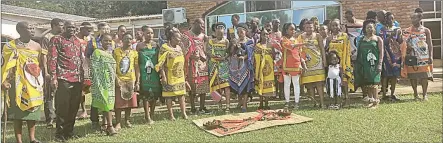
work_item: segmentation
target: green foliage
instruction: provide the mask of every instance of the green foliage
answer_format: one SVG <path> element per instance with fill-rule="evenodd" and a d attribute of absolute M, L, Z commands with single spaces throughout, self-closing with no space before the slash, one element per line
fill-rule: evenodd
<path fill-rule="evenodd" d="M 166 1 L 3 1 L 0 3 L 4 4 L 23 7 L 43 10 L 83 16 L 97 18 L 104 18 L 125 16 L 134 15 L 139 15 L 160 14 L 162 9 L 167 7 Z"/>

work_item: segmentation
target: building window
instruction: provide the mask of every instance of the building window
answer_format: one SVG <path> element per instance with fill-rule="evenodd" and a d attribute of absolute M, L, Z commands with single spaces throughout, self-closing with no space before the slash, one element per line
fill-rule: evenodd
<path fill-rule="evenodd" d="M 264 11 L 271 10 L 286 9 L 290 9 L 291 7 L 290 1 L 246 1 L 246 12 Z"/>
<path fill-rule="evenodd" d="M 252 18 L 256 17 L 260 19 L 259 27 L 265 26 L 264 25 L 264 23 L 269 22 L 270 22 L 274 19 L 279 19 L 281 23 L 280 26 L 281 29 L 284 23 L 288 23 L 292 21 L 292 15 L 291 10 L 281 10 L 279 11 L 266 11 L 260 12 L 248 13 L 246 14 L 246 18 L 247 20 L 251 20 Z"/>
<path fill-rule="evenodd" d="M 299 24 L 303 18 L 304 20 L 305 18 L 310 19 L 315 16 L 316 17 L 317 17 L 320 23 L 323 23 L 324 19 L 325 21 L 324 12 L 324 8 L 315 8 L 311 9 L 304 9 L 294 10 L 293 15 L 293 21 L 295 24 Z"/>
<path fill-rule="evenodd" d="M 432 11 L 433 13 L 434 9 L 434 1 L 420 1 L 419 3 L 419 7 L 423 9 L 424 12 L 428 12 Z"/>
<path fill-rule="evenodd" d="M 233 2 L 228 2 L 228 3 L 220 7 L 213 11 L 210 15 L 220 15 L 236 13 L 242 13 L 244 12 L 244 8 L 245 2 L 243 1 L 231 1 Z"/>

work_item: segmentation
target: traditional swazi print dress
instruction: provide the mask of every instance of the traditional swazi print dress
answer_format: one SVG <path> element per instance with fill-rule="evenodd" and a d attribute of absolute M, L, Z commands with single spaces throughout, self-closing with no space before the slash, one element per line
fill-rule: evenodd
<path fill-rule="evenodd" d="M 341 77 L 342 80 L 346 83 L 348 88 L 354 90 L 354 76 L 353 72 L 354 70 L 351 63 L 351 42 L 346 34 L 342 33 L 341 34 L 329 41 L 327 50 L 328 52 L 335 51 L 337 52 L 340 59 L 340 67 L 343 67 L 344 71 L 343 72 L 345 76 Z"/>
<path fill-rule="evenodd" d="M 294 48 L 292 48 L 293 46 L 291 45 L 298 43 L 298 40 L 293 38 L 289 39 L 285 37 L 284 36 L 282 40 L 283 54 L 283 61 L 282 66 L 283 68 L 282 75 L 286 75 L 288 74 L 292 76 L 296 76 L 301 74 L 301 58 L 300 54 L 302 51 L 301 45 Z"/>
<path fill-rule="evenodd" d="M 400 27 L 393 26 L 392 28 L 386 29 L 388 27 L 384 26 L 381 30 L 380 37 L 382 37 L 384 45 L 384 53 L 382 71 L 382 77 L 399 77 L 400 75 L 402 59 L 401 58 L 401 51 L 404 51 L 406 47 L 404 46 L 403 45 L 403 50 L 401 44 L 403 43 L 398 43 L 397 40 L 399 37 L 398 38 L 395 32 L 398 31 L 396 30 L 400 31 Z"/>
<path fill-rule="evenodd" d="M 209 88 L 208 65 L 207 63 L 208 59 L 206 55 L 205 43 L 204 38 L 194 36 L 191 31 L 185 31 L 183 37 L 182 44 L 183 44 L 182 48 L 184 52 L 185 56 L 185 66 L 186 82 L 187 80 L 191 87 L 191 93 L 198 94 L 205 94 L 209 93 L 210 89 Z M 192 58 L 193 55 L 199 57 L 199 60 Z"/>
<path fill-rule="evenodd" d="M 116 68 L 116 62 L 114 58 L 113 59 L 113 55 L 110 51 L 106 51 L 99 49 L 95 49 L 91 57 L 91 64 L 92 70 L 91 68 L 92 82 L 91 90 L 92 98 L 92 106 L 96 108 L 102 112 L 108 112 L 114 109 L 115 99 L 115 90 L 116 72 L 115 74 Z"/>
<path fill-rule="evenodd" d="M 254 51 L 255 65 L 255 88 L 259 95 L 262 96 L 275 96 L 274 75 L 273 64 L 272 51 L 273 49 L 270 44 L 262 45 L 261 43 L 257 43 Z"/>
<path fill-rule="evenodd" d="M 357 55 L 357 59 L 355 63 L 355 85 L 359 87 L 377 87 L 377 86 L 380 82 L 380 74 L 377 70 L 377 68 L 380 58 L 379 60 L 379 55 L 378 42 L 374 40 L 367 41 L 363 40 L 360 40 Z"/>
<path fill-rule="evenodd" d="M 41 69 L 39 63 L 39 55 L 47 55 L 47 50 L 42 49 L 38 50 L 34 50 L 30 49 L 24 45 L 16 45 L 16 40 L 12 40 L 6 44 L 3 48 L 3 61 L 5 62 L 2 66 L 2 83 L 7 82 L 11 83 L 11 87 L 8 91 L 9 95 L 5 97 L 9 108 L 7 113 L 9 119 L 20 120 L 30 120 L 39 121 L 41 116 L 43 101 L 43 89 L 44 81 Z M 6 91 L 2 91 L 3 96 Z"/>
<path fill-rule="evenodd" d="M 161 87 L 159 73 L 155 70 L 155 66 L 158 62 L 159 46 L 155 43 L 149 43 L 151 44 L 146 44 L 145 48 L 141 49 L 138 53 L 139 54 L 140 80 L 140 93 L 139 97 L 147 101 L 152 100 L 156 100 L 161 94 Z"/>
<path fill-rule="evenodd" d="M 211 92 L 228 87 L 229 87 L 229 61 L 228 57 L 229 55 L 229 51 L 227 46 L 224 42 L 228 39 L 225 39 L 217 43 L 216 44 L 214 39 L 210 39 L 208 43 L 208 52 L 211 58 L 211 60 L 207 63 L 209 64 L 210 82 Z M 220 61 L 215 60 L 214 57 L 226 58 L 224 60 Z"/>
<path fill-rule="evenodd" d="M 298 38 L 298 41 L 302 43 L 306 43 L 310 44 L 306 46 L 302 46 L 302 54 L 301 52 L 302 57 L 305 61 L 306 62 L 307 72 L 303 73 L 301 78 L 302 84 L 310 83 L 321 82 L 325 81 L 326 75 L 325 77 L 325 72 L 323 64 L 323 56 L 321 52 L 321 48 L 319 47 L 319 43 L 316 36 L 320 36 L 319 34 L 315 34 L 317 35 L 315 36 L 310 39 L 303 39 L 301 34 Z"/>
<path fill-rule="evenodd" d="M 184 71 L 184 67 L 185 61 L 183 51 L 180 49 L 174 49 L 170 48 L 166 42 L 162 47 L 159 52 L 160 57 L 159 58 L 158 63 L 155 67 L 156 71 L 159 72 L 160 70 L 164 70 L 166 75 L 167 82 L 162 82 L 162 96 L 165 97 L 172 97 L 186 95 L 185 78 Z"/>
<path fill-rule="evenodd" d="M 246 39 L 245 41 L 241 42 L 240 43 L 240 47 L 237 47 L 233 52 L 230 58 L 230 78 L 229 82 L 231 87 L 236 91 L 238 95 L 242 95 L 244 91 L 246 92 L 250 92 L 254 90 L 254 72 L 253 53 L 254 47 L 253 49 L 254 42 L 250 39 Z M 240 59 L 241 56 L 245 57 L 245 59 Z"/>
<path fill-rule="evenodd" d="M 136 80 L 136 70 L 140 70 L 136 68 L 138 64 L 139 64 L 137 51 L 131 49 L 129 46 L 127 51 L 123 50 L 123 48 L 116 48 L 113 55 L 115 60 L 117 63 L 117 72 L 116 70 L 117 77 L 120 81 L 122 85 L 116 85 L 116 93 L 115 108 L 118 109 L 133 108 L 137 107 L 137 95 L 135 94 L 135 90 L 137 85 L 135 85 Z"/>
<path fill-rule="evenodd" d="M 430 57 L 429 56 L 429 46 L 427 43 L 426 35 L 425 30 L 426 28 L 422 26 L 421 28 L 410 27 L 405 30 L 404 40 L 406 40 L 406 45 L 408 46 L 408 50 L 405 50 L 402 55 L 404 57 L 408 55 L 411 56 L 415 56 L 417 59 L 417 65 L 415 66 L 408 66 L 405 64 L 403 64 L 402 75 L 403 77 L 407 77 L 409 79 L 426 79 L 433 80 L 433 75 L 432 73 L 433 69 L 433 65 L 428 63 Z"/>

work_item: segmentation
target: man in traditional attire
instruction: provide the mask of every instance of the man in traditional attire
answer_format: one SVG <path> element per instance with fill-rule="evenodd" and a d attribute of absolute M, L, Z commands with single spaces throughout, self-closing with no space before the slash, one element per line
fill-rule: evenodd
<path fill-rule="evenodd" d="M 205 24 L 203 19 L 200 18 L 195 20 L 190 30 L 183 33 L 184 34 L 182 42 L 183 42 L 183 46 L 185 57 L 186 62 L 185 63 L 185 73 L 187 76 L 187 80 L 191 88 L 190 92 L 191 112 L 194 113 L 196 112 L 194 99 L 196 95 L 200 95 L 200 107 L 199 111 L 203 113 L 208 113 L 209 111 L 204 107 L 205 101 L 205 97 L 208 92 L 209 94 L 209 83 L 207 62 L 208 60 L 206 54 L 206 44 L 204 44 L 208 41 L 208 37 L 203 32 L 205 29 Z"/>

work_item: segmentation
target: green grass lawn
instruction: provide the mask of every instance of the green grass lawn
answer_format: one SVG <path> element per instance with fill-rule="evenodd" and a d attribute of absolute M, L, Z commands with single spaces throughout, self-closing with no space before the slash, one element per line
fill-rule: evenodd
<path fill-rule="evenodd" d="M 192 120 L 211 116 L 212 115 L 196 116 L 190 116 L 189 120 L 179 119 L 173 122 L 166 119 L 166 112 L 156 113 L 155 124 L 150 126 L 143 124 L 143 114 L 134 114 L 132 120 L 134 127 L 130 129 L 123 129 L 117 135 L 112 137 L 106 136 L 102 133 L 95 132 L 91 129 L 89 120 L 84 120 L 76 122 L 76 133 L 85 137 L 69 142 L 441 142 L 442 136 L 442 96 L 441 92 L 430 95 L 428 102 L 413 101 L 411 95 L 401 96 L 402 101 L 395 103 L 383 103 L 375 110 L 364 108 L 359 100 L 351 101 L 354 103 L 351 108 L 338 110 L 316 109 L 311 107 L 312 103 L 306 103 L 302 105 L 301 109 L 293 112 L 300 115 L 313 118 L 311 122 L 299 124 L 273 127 L 251 132 L 236 134 L 229 136 L 219 138 L 201 130 L 192 123 Z M 46 142 L 53 139 L 55 129 L 46 129 L 44 125 L 40 124 L 37 129 L 37 138 Z M 15 142 L 12 126 L 10 122 L 7 137 L 7 142 Z M 253 105 L 248 109 L 253 112 L 257 107 Z M 24 133 L 24 142 L 28 142 L 27 133 Z M 282 108 L 281 104 L 271 106 L 274 108 Z M 175 112 L 176 117 L 179 117 L 179 112 Z M 28 131 L 24 126 L 24 132 Z"/>

